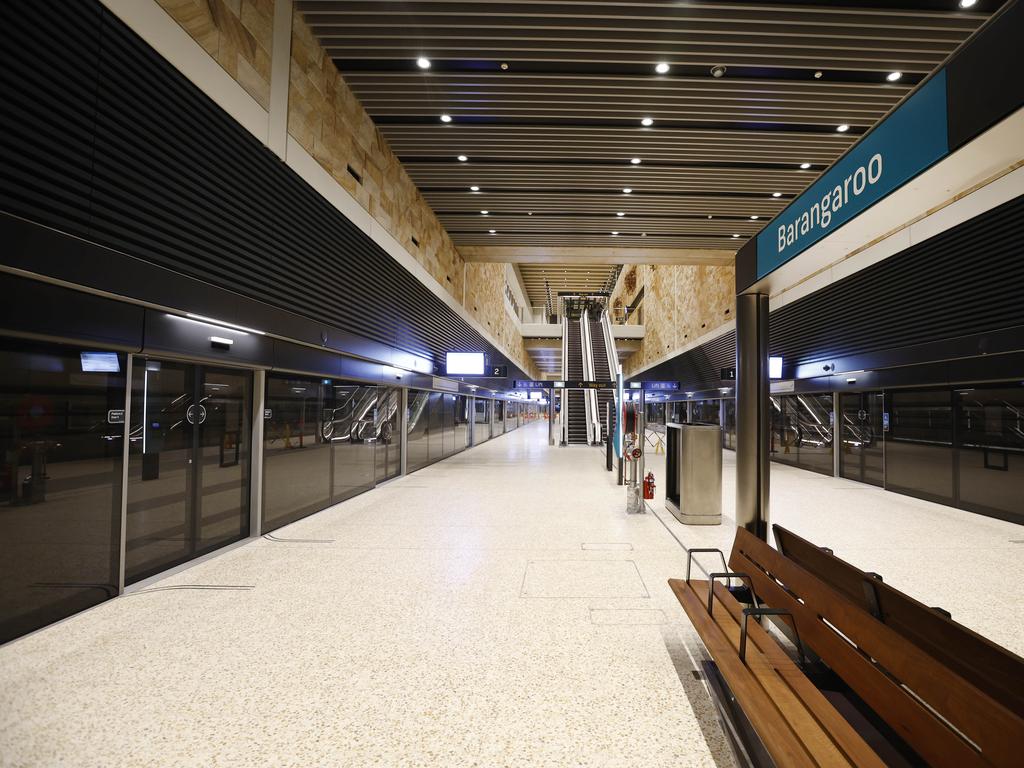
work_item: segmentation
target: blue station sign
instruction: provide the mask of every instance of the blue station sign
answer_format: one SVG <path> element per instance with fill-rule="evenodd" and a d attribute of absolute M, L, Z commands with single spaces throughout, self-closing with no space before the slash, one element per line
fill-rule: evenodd
<path fill-rule="evenodd" d="M 797 198 L 762 230 L 756 237 L 756 269 L 757 279 L 763 278 L 948 154 L 946 71 L 941 70 L 868 134 L 807 190 Z"/>

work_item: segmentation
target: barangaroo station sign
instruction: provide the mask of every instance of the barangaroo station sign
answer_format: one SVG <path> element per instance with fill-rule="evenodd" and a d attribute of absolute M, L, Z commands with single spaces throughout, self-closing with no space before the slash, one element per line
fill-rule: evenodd
<path fill-rule="evenodd" d="M 946 72 L 942 70 L 926 83 L 855 146 L 806 191 L 797 198 L 757 235 L 757 279 L 762 278 L 902 185 L 948 153 L 946 87 Z"/>

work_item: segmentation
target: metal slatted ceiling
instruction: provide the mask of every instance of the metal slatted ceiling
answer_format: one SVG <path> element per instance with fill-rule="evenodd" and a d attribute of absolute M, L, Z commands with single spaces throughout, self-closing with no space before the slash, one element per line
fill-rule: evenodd
<path fill-rule="evenodd" d="M 297 3 L 305 18 L 457 243 L 467 245 L 608 246 L 614 229 L 590 218 L 623 210 L 622 188 L 631 188 L 629 236 L 648 231 L 645 247 L 732 248 L 759 229 L 749 216 L 772 217 L 971 34 L 1002 2 L 982 0 L 971 13 L 957 10 L 955 0 L 831 3 L 808 0 L 749 2 L 622 2 L 579 0 L 479 1 L 435 0 L 308 0 Z M 520 223 L 472 218 L 483 209 L 509 217 L 532 211 L 553 218 Z M 698 218 L 708 214 L 737 220 L 736 227 Z M 659 60 L 671 64 L 671 72 L 660 76 L 652 69 Z M 885 75 L 895 69 L 905 74 L 898 83 L 886 82 Z M 711 66 L 727 66 L 725 77 L 711 78 Z M 424 72 L 414 62 L 423 55 L 433 62 Z M 840 122 L 852 126 L 845 135 L 834 131 Z M 644 116 L 656 120 L 650 129 L 639 125 Z M 453 116 L 450 124 L 439 122 L 442 112 Z M 695 216 L 679 222 L 659 216 Z"/>
<path fill-rule="evenodd" d="M 532 307 L 544 307 L 548 296 L 548 286 L 553 298 L 560 292 L 600 292 L 606 290 L 611 277 L 616 273 L 616 267 L 607 265 L 587 265 L 583 264 L 561 265 L 521 264 L 518 267 Z"/>
<path fill-rule="evenodd" d="M 27 4 L 14 10 L 0 5 L 0 19 L 12 34 L 5 51 L 5 108 L 0 115 L 0 208 L 6 211 L 366 338 L 437 361 L 450 348 L 488 351 L 497 365 L 506 360 L 487 341 L 267 150 L 123 24 L 94 1 L 67 5 Z"/>
<path fill-rule="evenodd" d="M 771 313 L 769 334 L 771 354 L 782 356 L 790 366 L 845 356 L 860 355 L 1016 327 L 1024 325 L 1018 288 L 1024 283 L 1024 197 L 1018 198 Z M 680 379 L 685 389 L 701 390 L 719 387 L 718 369 L 734 366 L 736 331 L 730 332 L 643 373 L 645 379 Z M 973 254 L 984 253 L 984 269 L 979 269 Z"/>

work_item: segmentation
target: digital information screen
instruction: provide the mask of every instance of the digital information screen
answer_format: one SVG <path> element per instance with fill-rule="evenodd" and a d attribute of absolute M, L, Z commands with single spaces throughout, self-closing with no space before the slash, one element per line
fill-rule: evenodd
<path fill-rule="evenodd" d="M 769 357 L 769 379 L 782 379 L 783 357 Z"/>
<path fill-rule="evenodd" d="M 483 376 L 485 371 L 485 366 L 484 353 L 480 352 L 446 352 L 446 371 L 447 375 L 456 375 Z"/>
<path fill-rule="evenodd" d="M 81 368 L 83 372 L 95 372 L 116 373 L 120 372 L 119 362 L 117 353 L 111 352 L 80 352 L 81 364 Z"/>

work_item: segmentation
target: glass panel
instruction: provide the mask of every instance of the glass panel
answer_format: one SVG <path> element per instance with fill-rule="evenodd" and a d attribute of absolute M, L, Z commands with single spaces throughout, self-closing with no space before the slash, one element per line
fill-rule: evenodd
<path fill-rule="evenodd" d="M 1024 387 L 1011 388 L 979 388 L 959 391 L 958 441 L 959 445 L 959 479 L 960 501 L 965 507 L 1024 523 Z"/>
<path fill-rule="evenodd" d="M 445 394 L 442 399 L 443 405 L 443 446 L 444 456 L 451 456 L 455 451 L 455 411 L 456 395 Z"/>
<path fill-rule="evenodd" d="M 410 472 L 423 467 L 429 463 L 428 439 L 429 405 L 429 393 L 424 391 L 410 389 L 408 393 L 407 452 L 408 471 Z"/>
<path fill-rule="evenodd" d="M 840 475 L 846 478 L 881 486 L 884 482 L 884 458 L 882 425 L 883 393 L 843 393 L 840 397 L 841 438 L 842 442 L 840 457 Z"/>
<path fill-rule="evenodd" d="M 468 424 L 470 416 L 468 412 L 470 399 L 466 396 L 460 395 L 456 397 L 455 416 L 455 448 L 457 452 L 463 450 L 468 446 L 469 434 Z"/>
<path fill-rule="evenodd" d="M 490 439 L 490 405 L 491 401 L 483 398 L 475 398 L 474 402 L 475 414 L 475 420 L 473 434 L 474 445 L 478 445 Z"/>
<path fill-rule="evenodd" d="M 137 358 L 133 362 L 130 453 L 128 475 L 126 582 L 136 581 L 188 559 L 193 541 L 194 463 L 196 367 L 190 364 Z"/>
<path fill-rule="evenodd" d="M 400 472 L 401 433 L 400 424 L 401 389 L 396 387 L 380 387 L 376 417 L 376 475 L 378 482 L 398 476 Z"/>
<path fill-rule="evenodd" d="M 8 641 L 112 597 L 117 594 L 123 433 L 126 357 L 123 353 L 97 352 L 64 346 L 6 340 L 0 342 L 0 541 L 4 542 L 0 565 L 0 642 Z"/>
<path fill-rule="evenodd" d="M 886 438 L 886 487 L 937 501 L 950 502 L 953 496 L 952 404 L 951 391 L 895 391 L 890 394 L 890 424 Z"/>
<path fill-rule="evenodd" d="M 734 399 L 726 399 L 725 404 L 724 447 L 734 451 L 736 447 L 736 405 Z"/>
<path fill-rule="evenodd" d="M 494 418 L 493 425 L 494 423 L 493 435 L 499 435 L 504 432 L 505 406 L 504 401 L 498 400 L 493 400 Z"/>
<path fill-rule="evenodd" d="M 442 393 L 430 392 L 429 397 L 429 456 L 431 463 L 444 457 L 444 442 L 443 438 L 444 424 L 444 409 Z"/>
<path fill-rule="evenodd" d="M 198 447 L 198 459 L 195 465 L 199 516 L 194 554 L 199 554 L 248 535 L 249 525 L 249 464 L 252 373 L 248 372 L 203 367 L 200 373 Z"/>
<path fill-rule="evenodd" d="M 251 388 L 252 374 L 246 372 L 138 357 L 134 361 L 129 464 L 126 583 L 139 580 L 248 534 L 248 495 Z"/>
<path fill-rule="evenodd" d="M 693 402 L 693 411 L 692 422 L 706 424 L 719 424 L 720 418 L 719 400 L 703 400 Z"/>
<path fill-rule="evenodd" d="M 264 456 L 263 531 L 268 532 L 327 507 L 331 502 L 331 460 L 330 445 L 321 432 L 323 413 L 332 411 L 333 391 L 319 379 L 273 374 L 268 374 L 265 410 L 271 417 L 264 422 Z"/>
<path fill-rule="evenodd" d="M 333 458 L 332 501 L 338 502 L 374 487 L 374 477 L 376 433 L 374 418 L 377 402 L 377 387 L 372 385 L 348 384 L 334 384 L 334 409 L 331 415 L 330 438 Z"/>
<path fill-rule="evenodd" d="M 771 396 L 772 416 L 772 459 L 781 462 L 829 475 L 833 473 L 831 414 L 832 406 L 832 394 L 802 394 L 787 396 Z"/>

